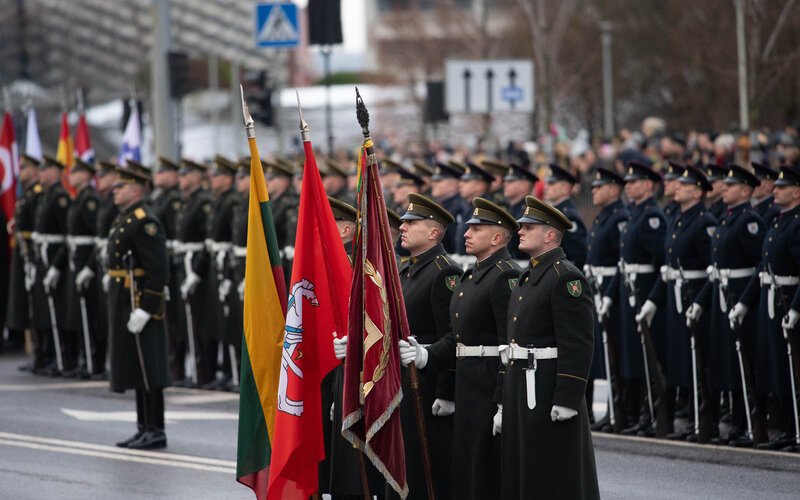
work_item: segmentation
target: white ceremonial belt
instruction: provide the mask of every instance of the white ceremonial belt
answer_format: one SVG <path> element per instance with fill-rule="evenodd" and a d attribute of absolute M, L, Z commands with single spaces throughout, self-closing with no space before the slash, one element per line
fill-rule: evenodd
<path fill-rule="evenodd" d="M 556 347 L 538 348 L 525 348 L 515 344 L 510 344 L 508 348 L 508 355 L 509 359 L 522 359 L 527 360 L 529 352 L 534 353 L 534 359 L 556 359 L 558 356 L 558 350 Z"/>
<path fill-rule="evenodd" d="M 682 286 L 684 281 L 703 279 L 707 279 L 708 274 L 706 269 L 698 270 L 687 270 L 677 269 L 667 265 L 660 267 L 660 273 L 662 280 L 666 283 L 673 282 L 673 287 L 675 299 L 676 309 L 679 314 L 683 314 L 683 305 Z"/>
<path fill-rule="evenodd" d="M 724 268 L 720 269 L 712 265 L 707 268 L 708 278 L 710 282 L 718 282 L 719 292 L 719 303 L 721 311 L 724 313 L 728 311 L 728 307 L 726 295 L 726 290 L 731 279 L 738 279 L 752 277 L 756 271 L 755 267 L 747 268 L 736 268 L 738 269 Z"/>
<path fill-rule="evenodd" d="M 643 264 L 627 263 L 623 261 L 621 263 L 622 267 L 622 271 L 627 275 L 650 274 L 656 271 L 655 267 L 651 264 Z"/>
<path fill-rule="evenodd" d="M 800 284 L 800 277 L 796 276 L 781 276 L 762 271 L 759 274 L 760 282 L 762 287 L 769 286 L 768 293 L 768 315 L 770 319 L 775 319 L 775 296 L 779 287 L 788 286 L 792 286 Z"/>
<path fill-rule="evenodd" d="M 66 240 L 68 245 L 73 248 L 78 246 L 95 245 L 95 237 L 91 236 L 71 236 L 67 235 Z"/>
<path fill-rule="evenodd" d="M 469 346 L 459 343 L 456 345 L 456 354 L 457 358 L 472 357 L 495 357 L 499 356 L 499 350 L 498 346 L 485 346 L 481 345 L 477 346 Z"/>
<path fill-rule="evenodd" d="M 510 344 L 508 347 L 508 359 L 528 360 L 528 366 L 524 368 L 526 384 L 526 397 L 528 409 L 533 410 L 536 406 L 536 382 L 535 384 L 537 365 L 537 361 L 545 359 L 556 359 L 558 351 L 556 347 L 540 348 L 523 348 L 516 344 Z"/>
<path fill-rule="evenodd" d="M 238 246 L 234 246 L 233 249 L 233 256 L 239 258 L 246 257 L 247 251 L 247 247 Z"/>
<path fill-rule="evenodd" d="M 595 277 L 605 277 L 614 276 L 618 269 L 616 266 L 593 266 L 587 264 L 584 269 L 590 274 Z"/>
<path fill-rule="evenodd" d="M 203 242 L 176 242 L 174 249 L 176 253 L 190 253 L 204 251 L 206 247 Z"/>
<path fill-rule="evenodd" d="M 95 247 L 99 248 L 103 248 L 107 246 L 108 242 L 108 238 L 95 237 L 94 240 Z"/>
<path fill-rule="evenodd" d="M 31 236 L 34 243 L 39 244 L 57 244 L 64 243 L 66 239 L 65 235 L 61 234 L 48 234 L 33 232 Z"/>
<path fill-rule="evenodd" d="M 230 242 L 220 242 L 206 238 L 205 243 L 205 247 L 208 251 L 212 253 L 227 252 L 233 248 L 233 244 Z"/>
<path fill-rule="evenodd" d="M 177 248 L 180 243 L 178 241 L 174 240 L 166 240 L 166 248 L 173 251 Z"/>

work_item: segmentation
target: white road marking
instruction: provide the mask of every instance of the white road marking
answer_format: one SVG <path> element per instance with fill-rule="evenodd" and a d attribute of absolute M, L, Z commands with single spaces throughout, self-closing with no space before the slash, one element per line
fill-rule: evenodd
<path fill-rule="evenodd" d="M 70 381 L 72 382 L 33 384 L 0 384 L 0 391 L 44 391 L 51 390 L 74 389 L 109 388 L 109 382 L 105 381 Z"/>
<path fill-rule="evenodd" d="M 239 395 L 237 394 L 215 392 L 210 394 L 182 395 L 166 396 L 166 403 L 178 405 L 197 405 L 202 404 L 235 401 L 239 401 Z"/>
<path fill-rule="evenodd" d="M 81 421 L 112 422 L 136 422 L 136 411 L 111 411 L 107 412 L 61 408 L 61 412 L 74 418 Z M 173 422 L 195 420 L 238 420 L 238 413 L 214 411 L 198 411 L 194 412 L 184 411 L 165 411 L 165 419 L 169 422 Z"/>
<path fill-rule="evenodd" d="M 0 445 L 4 445 L 59 452 L 119 460 L 160 465 L 164 465 L 216 472 L 235 473 L 236 463 L 231 461 L 194 456 L 144 450 L 132 450 L 110 446 L 84 442 L 34 436 L 4 432 L 0 432 Z"/>

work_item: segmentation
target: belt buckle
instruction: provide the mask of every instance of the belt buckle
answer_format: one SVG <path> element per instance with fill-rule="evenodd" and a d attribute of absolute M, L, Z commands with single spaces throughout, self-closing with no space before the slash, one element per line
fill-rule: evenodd
<path fill-rule="evenodd" d="M 479 357 L 484 357 L 484 347 L 485 346 L 481 345 L 479 347 Z"/>

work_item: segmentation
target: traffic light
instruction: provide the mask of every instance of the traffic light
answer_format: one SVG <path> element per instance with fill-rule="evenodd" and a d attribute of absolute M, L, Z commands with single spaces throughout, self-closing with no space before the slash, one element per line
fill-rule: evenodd
<path fill-rule="evenodd" d="M 189 62 L 188 55 L 183 52 L 176 52 L 170 51 L 167 56 L 168 58 L 169 82 L 170 86 L 170 97 L 176 99 L 180 99 L 191 91 L 189 72 Z"/>
<path fill-rule="evenodd" d="M 272 90 L 268 83 L 267 71 L 258 71 L 256 72 L 247 72 L 242 80 L 249 111 L 254 120 L 268 127 L 273 126 Z"/>

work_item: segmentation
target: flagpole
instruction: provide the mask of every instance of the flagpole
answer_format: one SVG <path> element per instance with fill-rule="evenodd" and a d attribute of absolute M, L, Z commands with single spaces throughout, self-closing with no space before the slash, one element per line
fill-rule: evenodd
<path fill-rule="evenodd" d="M 429 500 L 436 500 L 433 484 L 429 446 L 419 385 L 419 375 L 416 365 L 412 363 L 408 367 L 410 375 L 414 406 L 420 442 L 420 449 L 422 457 L 428 496 Z M 369 125 L 369 113 L 356 86 L 356 109 L 357 119 L 361 127 L 364 138 L 364 146 L 367 155 L 366 162 L 368 171 L 376 161 L 373 142 L 370 136 Z M 366 237 L 361 241 L 366 242 Z M 361 243 L 363 249 L 365 243 Z"/>

